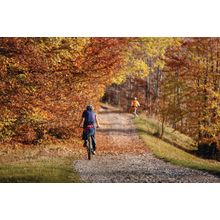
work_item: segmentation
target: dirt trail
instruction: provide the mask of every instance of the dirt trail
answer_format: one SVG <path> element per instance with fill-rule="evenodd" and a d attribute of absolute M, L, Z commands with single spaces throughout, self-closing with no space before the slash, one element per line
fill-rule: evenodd
<path fill-rule="evenodd" d="M 91 161 L 85 159 L 76 161 L 74 165 L 76 169 L 79 173 L 83 182 L 95 182 L 99 183 L 104 182 L 108 183 L 115 182 L 126 182 L 124 183 L 133 182 L 131 183 L 140 182 L 220 182 L 220 178 L 214 176 L 209 173 L 181 167 L 173 165 L 156 158 L 152 155 L 139 137 L 132 122 L 132 114 L 121 113 L 116 109 L 108 107 L 110 108 L 102 108 L 99 114 L 99 116 L 102 128 L 97 131 L 97 155 L 93 157 Z"/>

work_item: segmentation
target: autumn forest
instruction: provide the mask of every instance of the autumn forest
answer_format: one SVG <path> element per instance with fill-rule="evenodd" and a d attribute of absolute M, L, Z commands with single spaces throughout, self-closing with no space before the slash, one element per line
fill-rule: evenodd
<path fill-rule="evenodd" d="M 25 145 L 38 145 L 45 139 L 71 139 L 78 132 L 77 127 L 82 111 L 86 105 L 92 104 L 98 112 L 101 102 L 107 103 L 120 108 L 126 112 L 130 112 L 130 104 L 133 97 L 138 97 L 140 104 L 140 113 L 159 120 L 157 137 L 164 137 L 164 125 L 169 125 L 173 129 L 191 137 L 196 143 L 201 154 L 208 154 L 213 157 L 220 148 L 220 38 L 147 38 L 0 38 L 0 140 L 2 144 L 10 144 L 19 143 Z"/>

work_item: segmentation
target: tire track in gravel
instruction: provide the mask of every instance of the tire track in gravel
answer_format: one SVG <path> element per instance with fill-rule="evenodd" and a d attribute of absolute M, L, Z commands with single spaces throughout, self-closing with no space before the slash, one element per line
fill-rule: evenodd
<path fill-rule="evenodd" d="M 146 183 L 179 182 L 220 182 L 220 178 L 217 177 L 206 172 L 195 170 L 170 164 L 159 159 L 152 155 L 138 135 L 135 127 L 132 121 L 132 114 L 121 113 L 116 109 L 108 107 L 104 109 L 102 108 L 99 114 L 101 128 L 97 130 L 96 140 L 97 138 L 97 155 L 93 157 L 91 161 L 87 160 L 85 152 L 85 158 L 74 163 L 74 167 L 79 173 L 83 182 L 110 183 L 120 182 L 129 183 Z"/>

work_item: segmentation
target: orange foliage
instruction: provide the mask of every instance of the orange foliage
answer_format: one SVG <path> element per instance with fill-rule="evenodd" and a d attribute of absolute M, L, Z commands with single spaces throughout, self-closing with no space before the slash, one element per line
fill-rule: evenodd
<path fill-rule="evenodd" d="M 78 122 L 85 105 L 92 103 L 97 109 L 106 86 L 111 84 L 112 80 L 115 78 L 123 63 L 123 57 L 124 51 L 129 41 L 125 38 L 122 39 L 118 38 L 0 38 L 0 103 L 1 107 L 0 112 L 0 125 L 1 133 L 0 137 L 3 141 L 6 137 L 10 139 L 20 137 L 21 129 L 17 129 L 22 127 L 25 133 L 30 133 L 31 138 L 27 138 L 23 135 L 23 139 L 31 139 L 36 142 L 33 131 L 40 130 L 47 132 L 52 128 L 66 128 L 71 133 Z M 24 129 L 24 125 L 29 127 Z"/>

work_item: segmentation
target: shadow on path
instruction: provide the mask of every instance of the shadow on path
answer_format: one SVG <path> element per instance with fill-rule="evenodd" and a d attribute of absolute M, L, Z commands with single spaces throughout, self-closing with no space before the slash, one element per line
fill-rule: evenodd
<path fill-rule="evenodd" d="M 108 111 L 100 111 L 99 114 L 109 114 L 116 113 L 120 114 L 121 113 L 126 113 L 124 111 L 120 110 L 112 110 Z"/>
<path fill-rule="evenodd" d="M 119 133 L 124 133 L 128 134 L 129 132 L 129 134 L 137 132 L 136 131 L 136 130 L 132 128 L 126 128 L 122 129 L 114 128 L 105 128 L 107 129 L 103 128 L 105 129 L 101 128 L 103 129 L 99 129 L 99 132 L 104 133 L 112 132 Z"/>

